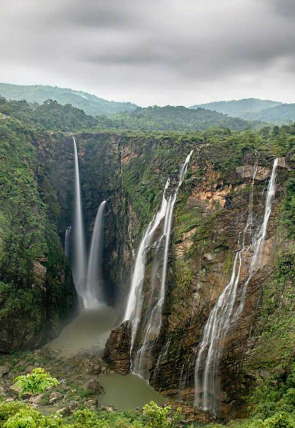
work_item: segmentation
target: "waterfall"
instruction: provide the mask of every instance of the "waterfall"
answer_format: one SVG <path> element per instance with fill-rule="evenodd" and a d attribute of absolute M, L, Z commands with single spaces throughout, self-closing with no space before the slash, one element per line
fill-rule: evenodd
<path fill-rule="evenodd" d="M 222 343 L 229 329 L 233 327 L 243 311 L 245 302 L 247 287 L 254 272 L 258 269 L 260 264 L 267 231 L 268 221 L 271 213 L 272 205 L 275 194 L 275 187 L 276 171 L 278 163 L 278 158 L 274 162 L 272 172 L 267 191 L 263 221 L 256 235 L 252 237 L 252 243 L 246 247 L 246 238 L 247 234 L 252 233 L 253 213 L 252 215 L 253 203 L 253 190 L 257 166 L 254 167 L 254 171 L 249 201 L 249 211 L 246 225 L 242 233 L 242 241 L 240 245 L 241 249 L 235 255 L 231 278 L 212 310 L 205 326 L 203 336 L 199 348 L 195 366 L 195 405 L 211 413 L 212 415 L 217 416 L 219 403 L 217 397 L 219 393 L 220 384 L 219 373 L 219 365 L 222 354 Z M 252 251 L 252 255 L 247 277 L 243 283 L 239 284 L 244 253 Z M 236 308 L 238 300 L 240 302 Z"/>
<path fill-rule="evenodd" d="M 75 204 L 74 227 L 74 252 L 73 275 L 76 291 L 83 300 L 83 291 L 84 285 L 86 278 L 86 258 L 85 243 L 84 228 L 82 210 L 79 167 L 77 148 L 75 138 L 73 137 L 74 150 L 75 168 Z"/>
<path fill-rule="evenodd" d="M 68 259 L 70 256 L 70 247 L 71 231 L 71 226 L 68 226 L 65 233 L 65 241 L 64 245 L 65 253 Z"/>
<path fill-rule="evenodd" d="M 132 335 L 131 348 L 132 350 L 141 315 L 142 303 L 142 290 L 145 274 L 146 251 L 149 247 L 155 232 L 161 222 L 165 216 L 167 207 L 167 202 L 165 194 L 171 180 L 168 179 L 165 186 L 160 209 L 154 218 L 149 224 L 141 242 L 137 253 L 130 291 L 124 318 L 124 320 L 132 320 Z"/>
<path fill-rule="evenodd" d="M 75 167 L 75 204 L 74 227 L 74 258 L 72 266 L 75 288 L 83 303 L 83 307 L 87 309 L 95 307 L 102 301 L 102 295 L 101 286 L 102 282 L 101 263 L 102 253 L 103 231 L 103 215 L 106 201 L 103 201 L 99 206 L 96 217 L 92 237 L 89 257 L 87 271 L 86 268 L 86 255 L 84 229 L 82 209 L 79 167 L 77 148 L 75 139 L 73 136 Z M 65 249 L 67 256 L 69 253 L 69 237 L 72 229 L 67 227 L 65 241 Z"/>
<path fill-rule="evenodd" d="M 133 372 L 138 374 L 147 379 L 149 375 L 146 362 L 151 351 L 153 342 L 158 337 L 162 323 L 162 312 L 165 296 L 165 288 L 167 272 L 169 247 L 174 207 L 179 189 L 184 179 L 192 153 L 192 150 L 181 167 L 177 188 L 173 189 L 168 197 L 166 195 L 170 182 L 169 178 L 166 183 L 163 195 L 160 209 L 149 225 L 140 244 L 137 254 L 130 292 L 124 319 L 130 319 L 132 322 L 132 331 L 131 352 L 132 350 L 141 319 L 142 321 L 143 295 L 143 289 L 145 274 L 146 254 L 150 247 L 156 230 L 163 223 L 161 236 L 157 239 L 152 271 L 152 283 L 150 297 L 148 304 L 147 315 L 141 336 L 144 338 L 143 343 L 136 355 L 133 362 L 132 367 Z"/>
<path fill-rule="evenodd" d="M 103 201 L 100 205 L 96 217 L 92 237 L 89 257 L 88 264 L 86 284 L 86 288 L 83 299 L 85 308 L 89 308 L 97 306 L 98 304 L 102 302 L 102 281 L 101 262 L 102 258 L 103 228 L 103 217 L 106 201 Z"/>

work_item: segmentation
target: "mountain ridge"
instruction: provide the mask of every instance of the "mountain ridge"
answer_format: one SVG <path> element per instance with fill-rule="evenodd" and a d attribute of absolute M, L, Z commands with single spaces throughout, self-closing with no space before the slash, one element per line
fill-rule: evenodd
<path fill-rule="evenodd" d="M 96 96 L 83 91 L 74 90 L 69 88 L 54 87 L 49 85 L 21 85 L 5 83 L 0 83 L 0 95 L 7 99 L 19 101 L 26 99 L 25 100 L 31 103 L 38 103 L 40 104 L 49 99 L 52 99 L 63 105 L 68 104 L 72 104 L 73 106 L 84 110 L 86 114 L 94 116 L 109 115 L 132 110 L 138 107 L 137 105 L 130 102 L 122 102 L 110 101 Z"/>
<path fill-rule="evenodd" d="M 191 109 L 204 108 L 211 110 L 214 110 L 220 113 L 227 114 L 231 116 L 236 117 L 245 118 L 245 115 L 249 113 L 259 112 L 267 108 L 269 108 L 283 104 L 279 101 L 267 100 L 263 100 L 256 98 L 244 98 L 244 99 L 224 101 L 219 101 L 201 104 L 197 104 L 190 107 Z"/>

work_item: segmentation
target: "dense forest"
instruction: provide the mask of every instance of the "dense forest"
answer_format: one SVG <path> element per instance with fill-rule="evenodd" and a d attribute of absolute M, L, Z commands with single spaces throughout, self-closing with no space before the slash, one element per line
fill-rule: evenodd
<path fill-rule="evenodd" d="M 254 126 L 249 123 L 240 119 L 230 118 L 222 114 L 203 109 L 191 110 L 184 107 L 150 107 L 145 109 L 139 108 L 130 113 L 127 112 L 110 116 L 111 117 L 101 116 L 95 117 L 87 115 L 82 109 L 78 109 L 69 104 L 63 106 L 54 100 L 48 100 L 40 105 L 36 103 L 31 104 L 24 100 L 20 101 L 7 101 L 3 96 L 0 100 L 0 112 L 27 122 L 44 129 L 60 130 L 65 132 L 91 128 L 103 129 L 145 131 L 182 131 L 205 130 L 211 127 L 221 127 L 239 130 L 244 130 Z"/>

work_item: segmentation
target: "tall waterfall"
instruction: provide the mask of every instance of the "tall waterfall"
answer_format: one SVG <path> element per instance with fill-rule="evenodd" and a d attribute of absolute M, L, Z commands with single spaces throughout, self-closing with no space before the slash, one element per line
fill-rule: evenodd
<path fill-rule="evenodd" d="M 65 253 L 68 258 L 70 257 L 70 247 L 71 231 L 71 226 L 68 226 L 65 233 L 65 240 L 64 245 Z"/>
<path fill-rule="evenodd" d="M 151 350 L 153 341 L 158 337 L 162 323 L 162 311 L 165 295 L 165 288 L 167 272 L 169 247 L 174 207 L 179 189 L 184 179 L 192 153 L 192 150 L 181 167 L 177 188 L 172 190 L 169 196 L 166 195 L 171 180 L 167 181 L 165 186 L 160 209 L 154 218 L 149 224 L 138 249 L 132 281 L 130 292 L 124 319 L 130 319 L 132 322 L 132 335 L 131 350 L 133 349 L 134 343 L 140 322 L 142 318 L 143 298 L 143 288 L 145 275 L 146 257 L 147 252 L 150 247 L 156 231 L 162 222 L 162 232 L 159 238 L 157 239 L 152 271 L 152 281 L 150 295 L 145 323 L 144 327 L 141 332 L 141 337 L 144 338 L 142 346 L 138 351 L 132 365 L 133 372 L 138 374 L 147 379 L 149 374 L 145 363 Z"/>
<path fill-rule="evenodd" d="M 73 137 L 74 150 L 75 168 L 75 204 L 74 227 L 74 256 L 73 273 L 74 281 L 77 292 L 83 300 L 83 290 L 86 278 L 86 259 L 85 242 L 84 227 L 82 211 L 79 167 L 77 148 L 75 138 Z"/>
<path fill-rule="evenodd" d="M 142 290 L 145 274 L 146 252 L 150 245 L 155 232 L 161 222 L 165 216 L 167 208 L 167 202 L 165 194 L 171 180 L 168 179 L 165 186 L 160 209 L 154 218 L 149 224 L 141 242 L 138 250 L 133 274 L 132 281 L 125 313 L 124 320 L 132 320 L 132 334 L 131 349 L 132 349 L 140 320 L 143 301 L 142 300 Z"/>
<path fill-rule="evenodd" d="M 104 217 L 103 217 L 106 201 L 103 201 L 100 205 L 96 216 L 94 228 L 92 236 L 88 265 L 87 274 L 86 287 L 83 300 L 84 300 L 84 307 L 89 308 L 94 307 L 101 303 L 103 299 L 102 292 L 102 278 L 101 265 L 102 253 L 103 233 L 103 229 Z"/>
<path fill-rule="evenodd" d="M 249 204 L 249 211 L 246 225 L 242 233 L 242 239 L 240 245 L 241 249 L 235 255 L 231 278 L 212 310 L 205 326 L 203 336 L 201 341 L 195 366 L 195 405 L 207 411 L 216 416 L 218 412 L 219 403 L 217 397 L 219 393 L 220 384 L 219 373 L 219 366 L 223 350 L 222 343 L 229 329 L 233 327 L 243 311 L 245 302 L 247 287 L 253 274 L 260 266 L 263 249 L 267 231 L 268 221 L 271 213 L 273 200 L 275 195 L 275 188 L 276 171 L 278 163 L 278 158 L 274 162 L 271 176 L 268 187 L 265 206 L 263 221 L 255 236 L 252 236 L 252 243 L 246 247 L 246 236 L 252 233 L 253 213 L 252 215 L 253 203 L 253 187 L 257 169 L 255 165 L 252 181 Z M 252 254 L 250 265 L 246 279 L 240 284 L 240 277 L 244 254 L 251 252 Z"/>
<path fill-rule="evenodd" d="M 85 245 L 84 225 L 83 221 L 80 182 L 79 166 L 77 148 L 75 139 L 73 136 L 75 167 L 75 204 L 74 227 L 74 259 L 72 265 L 74 282 L 76 290 L 82 300 L 84 309 L 96 307 L 102 300 L 102 292 L 101 288 L 102 280 L 101 265 L 103 234 L 103 217 L 106 200 L 101 203 L 97 212 L 92 237 L 89 258 L 87 267 L 87 261 Z M 66 254 L 69 253 L 69 241 L 67 240 L 72 229 L 68 228 L 66 231 L 66 237 L 65 248 Z"/>

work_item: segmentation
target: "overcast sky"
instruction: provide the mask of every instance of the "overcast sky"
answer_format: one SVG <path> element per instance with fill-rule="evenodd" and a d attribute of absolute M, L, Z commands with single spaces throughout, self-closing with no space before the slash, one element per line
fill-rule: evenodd
<path fill-rule="evenodd" d="M 295 0 L 0 0 L 0 82 L 25 84 L 47 84 L 87 91 L 103 98 L 121 101 L 131 101 L 141 105 L 189 105 L 217 100 L 255 97 L 295 103 Z"/>

